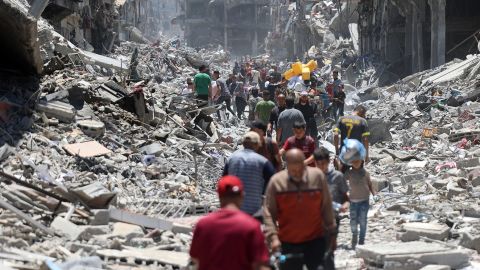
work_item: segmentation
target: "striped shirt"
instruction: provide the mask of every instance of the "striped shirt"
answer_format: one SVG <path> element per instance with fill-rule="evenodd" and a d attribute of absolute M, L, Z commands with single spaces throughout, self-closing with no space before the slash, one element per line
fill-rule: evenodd
<path fill-rule="evenodd" d="M 243 149 L 234 152 L 228 161 L 225 166 L 223 175 L 233 175 L 239 177 L 244 186 L 245 198 L 240 210 L 252 215 L 261 209 L 262 203 L 262 198 L 267 184 L 270 178 L 275 172 L 273 165 L 264 157 L 249 149 Z"/>

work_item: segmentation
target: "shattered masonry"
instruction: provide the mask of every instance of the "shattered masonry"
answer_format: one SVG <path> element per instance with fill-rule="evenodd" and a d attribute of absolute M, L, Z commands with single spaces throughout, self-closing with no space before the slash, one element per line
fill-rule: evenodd
<path fill-rule="evenodd" d="M 226 23 L 217 15 L 215 24 L 226 26 L 213 29 L 215 41 L 228 49 L 196 49 L 178 45 L 178 37 L 158 36 L 158 31 L 169 32 L 164 25 L 174 21 L 169 27 L 184 28 L 186 41 L 197 47 L 191 29 L 198 24 L 210 24 L 211 20 L 199 21 L 190 12 L 200 1 L 170 2 L 164 7 L 148 0 L 86 1 L 49 1 L 42 18 L 35 22 L 25 1 L 0 0 L 0 27 L 2 62 L 0 69 L 0 142 L 1 178 L 0 205 L 0 269 L 180 269 L 187 264 L 192 227 L 199 217 L 218 208 L 215 185 L 224 163 L 248 128 L 236 119 L 195 123 L 200 109 L 192 99 L 178 95 L 187 77 L 192 77 L 200 65 L 205 64 L 226 74 L 231 71 L 229 52 L 257 55 L 266 52 L 258 58 L 314 58 L 320 63 L 320 73 L 327 78 L 334 67 L 340 69 L 346 85 L 348 110 L 360 103 L 367 105 L 372 147 L 368 167 L 381 200 L 372 204 L 367 243 L 355 251 L 340 246 L 350 241 L 348 216 L 343 216 L 336 255 L 337 269 L 362 269 L 366 266 L 387 269 L 476 269 L 480 267 L 480 104 L 480 56 L 471 48 L 478 16 L 476 1 L 387 1 L 297 1 L 300 8 L 288 1 L 223 1 L 210 1 L 208 12 L 234 14 L 242 10 L 249 21 L 266 19 L 268 23 L 236 25 L 236 16 Z M 202 111 L 213 114 L 217 109 L 211 106 Z M 329 130 L 321 130 L 327 139 L 330 135 Z M 460 15 L 472 24 L 461 23 Z M 376 55 L 366 61 L 365 54 Z M 173 14 L 171 19 L 158 14 Z M 266 8 L 271 17 L 263 16 Z"/>

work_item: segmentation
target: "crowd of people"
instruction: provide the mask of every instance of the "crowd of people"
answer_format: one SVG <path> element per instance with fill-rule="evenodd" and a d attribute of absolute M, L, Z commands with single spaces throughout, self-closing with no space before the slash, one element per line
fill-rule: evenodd
<path fill-rule="evenodd" d="M 271 269 L 272 264 L 277 264 L 281 270 L 302 270 L 304 266 L 309 270 L 334 269 L 334 252 L 337 246 L 336 238 L 340 224 L 340 213 L 350 212 L 351 248 L 365 243 L 370 194 L 376 197 L 369 174 L 364 165 L 369 161 L 368 148 L 369 129 L 365 119 L 367 110 L 364 106 L 358 105 L 351 115 L 344 116 L 345 92 L 337 71 L 332 71 L 332 80 L 326 84 L 312 75 L 310 81 L 291 87 L 274 66 L 267 67 L 252 63 L 240 64 L 236 63 L 233 72 L 224 81 L 218 71 L 214 71 L 211 78 L 207 67 L 202 66 L 192 82 L 191 90 L 196 92 L 196 98 L 213 104 L 224 104 L 225 109 L 235 117 L 243 119 L 246 107 L 249 113 L 246 122 L 251 128 L 242 139 L 242 148 L 231 155 L 224 168 L 223 177 L 219 180 L 217 188 L 221 209 L 200 220 L 195 229 L 190 254 L 198 269 Z M 319 145 L 318 136 L 318 118 L 330 118 L 336 122 L 333 141 L 335 152 Z M 233 102 L 235 109 L 230 108 Z"/>

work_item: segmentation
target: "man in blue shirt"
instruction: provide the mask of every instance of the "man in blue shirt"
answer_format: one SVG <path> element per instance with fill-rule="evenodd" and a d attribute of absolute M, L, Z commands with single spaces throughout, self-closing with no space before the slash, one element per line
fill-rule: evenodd
<path fill-rule="evenodd" d="M 253 215 L 262 209 L 262 198 L 269 180 L 274 173 L 275 175 L 275 170 L 271 162 L 261 155 L 256 152 L 261 145 L 261 138 L 256 132 L 250 131 L 243 136 L 243 149 L 234 152 L 228 161 L 225 165 L 223 175 L 233 175 L 239 177 L 243 184 L 245 191 L 245 198 L 241 208 L 241 210 L 251 215 Z"/>

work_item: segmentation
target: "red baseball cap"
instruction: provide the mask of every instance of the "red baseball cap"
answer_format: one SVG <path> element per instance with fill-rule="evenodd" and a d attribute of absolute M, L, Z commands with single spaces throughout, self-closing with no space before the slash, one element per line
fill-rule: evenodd
<path fill-rule="evenodd" d="M 242 193 L 244 189 L 243 190 L 243 185 L 241 181 L 238 177 L 229 175 L 222 177 L 219 181 L 217 185 L 217 190 L 219 197 L 223 197 L 227 195 L 238 194 Z"/>

